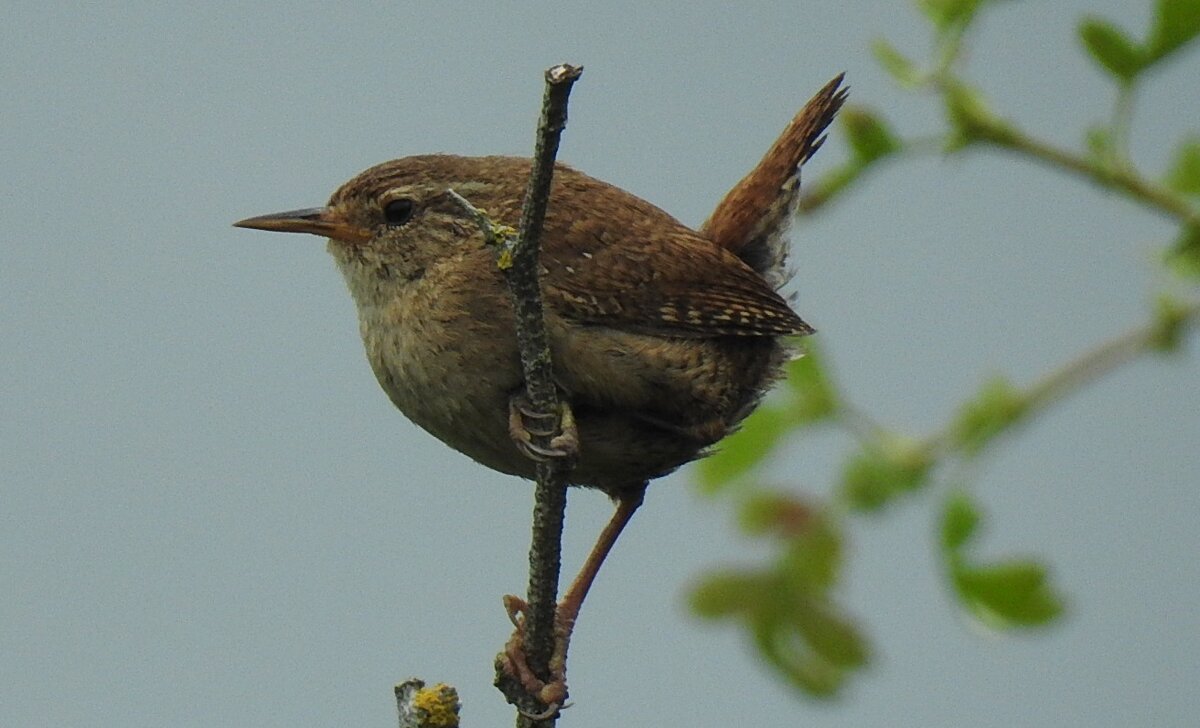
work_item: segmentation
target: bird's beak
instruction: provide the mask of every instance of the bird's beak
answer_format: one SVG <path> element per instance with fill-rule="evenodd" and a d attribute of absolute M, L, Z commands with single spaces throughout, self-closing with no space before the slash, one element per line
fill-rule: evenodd
<path fill-rule="evenodd" d="M 349 223 L 330 207 L 295 210 L 252 217 L 237 222 L 233 225 L 237 227 L 270 231 L 307 233 L 349 242 L 364 242 L 370 238 L 369 232 Z"/>

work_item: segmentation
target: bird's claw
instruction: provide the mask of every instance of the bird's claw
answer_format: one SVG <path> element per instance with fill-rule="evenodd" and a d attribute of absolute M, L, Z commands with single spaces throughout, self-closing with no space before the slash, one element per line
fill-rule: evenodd
<path fill-rule="evenodd" d="M 524 634 L 528 605 L 523 599 L 513 595 L 505 595 L 503 599 L 506 612 L 515 629 L 505 646 L 501 658 L 504 670 L 518 680 L 528 695 L 535 697 L 547 707 L 544 711 L 533 713 L 521 710 L 522 715 L 533 720 L 545 720 L 553 717 L 571 704 L 566 703 L 567 691 L 565 676 L 565 654 L 558 658 L 560 653 L 565 653 L 565 644 L 556 645 L 555 654 L 558 659 L 552 659 L 551 669 L 552 677 L 550 681 L 541 680 L 530 667 L 525 653 Z M 556 640 L 566 639 L 556 626 Z"/>
<path fill-rule="evenodd" d="M 503 596 L 503 602 L 507 615 L 509 619 L 517 630 L 523 630 L 525 620 L 529 607 L 528 603 L 523 599 L 514 595 L 509 594 Z"/>
<path fill-rule="evenodd" d="M 536 462 L 546 462 L 552 459 L 573 459 L 578 455 L 579 449 L 578 433 L 572 411 L 565 401 L 560 403 L 560 411 L 557 417 L 553 414 L 534 411 L 523 394 L 514 396 L 509 403 L 509 431 L 515 445 L 527 457 Z M 549 442 L 545 446 L 534 442 L 535 437 L 540 439 L 550 437 Z M 555 419 L 559 421 L 559 432 L 555 428 Z"/>
<path fill-rule="evenodd" d="M 561 705 L 557 703 L 551 703 L 545 710 L 537 713 L 532 713 L 519 708 L 518 711 L 522 716 L 534 721 L 542 721 L 557 717 L 565 709 L 571 707 L 572 703 L 566 703 Z"/>

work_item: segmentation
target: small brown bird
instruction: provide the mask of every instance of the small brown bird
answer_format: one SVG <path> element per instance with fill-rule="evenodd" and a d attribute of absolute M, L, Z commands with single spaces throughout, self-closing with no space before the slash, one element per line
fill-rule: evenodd
<path fill-rule="evenodd" d="M 776 291 L 786 280 L 787 230 L 799 190 L 799 168 L 823 142 L 822 134 L 846 98 L 838 77 L 825 86 L 799 113 L 755 169 L 728 193 L 699 232 L 691 229 L 648 202 L 561 164 L 556 167 L 542 241 L 541 280 L 555 380 L 575 422 L 576 466 L 569 476 L 572 484 L 597 488 L 618 500 L 618 510 L 588 565 L 564 598 L 560 611 L 571 624 L 600 561 L 640 502 L 646 483 L 705 453 L 752 411 L 790 353 L 782 337 L 813 332 Z M 405 415 L 446 444 L 497 471 L 532 479 L 536 457 L 557 454 L 532 448 L 521 424 L 523 377 L 516 346 L 513 311 L 502 275 L 474 222 L 448 191 L 453 189 L 498 222 L 516 226 L 531 163 L 527 158 L 426 155 L 393 160 L 366 170 L 339 188 L 324 207 L 255 217 L 235 223 L 240 227 L 324 235 L 356 303 L 368 360 L 382 388 Z M 548 702 L 564 698 L 565 686 L 544 693 Z"/>

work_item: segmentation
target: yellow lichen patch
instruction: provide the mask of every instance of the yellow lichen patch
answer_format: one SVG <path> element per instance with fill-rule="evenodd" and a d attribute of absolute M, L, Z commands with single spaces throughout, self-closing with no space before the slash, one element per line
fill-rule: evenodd
<path fill-rule="evenodd" d="M 505 247 L 499 253 L 496 264 L 499 269 L 503 271 L 509 270 L 513 264 L 513 256 L 511 248 Z"/>
<path fill-rule="evenodd" d="M 490 226 L 488 230 L 487 239 L 487 244 L 500 246 L 496 264 L 499 269 L 505 271 L 509 270 L 513 264 L 513 248 L 516 242 L 517 230 L 509 226 L 489 221 Z"/>
<path fill-rule="evenodd" d="M 413 696 L 412 705 L 414 709 L 421 712 L 425 717 L 421 724 L 439 728 L 456 728 L 460 725 L 458 713 L 460 705 L 455 689 L 443 683 L 439 683 L 431 687 L 421 689 Z"/>
<path fill-rule="evenodd" d="M 491 242 L 495 244 L 501 244 L 506 242 L 510 238 L 515 238 L 517 234 L 517 230 L 510 226 L 496 223 L 492 223 L 490 232 L 491 236 Z"/>

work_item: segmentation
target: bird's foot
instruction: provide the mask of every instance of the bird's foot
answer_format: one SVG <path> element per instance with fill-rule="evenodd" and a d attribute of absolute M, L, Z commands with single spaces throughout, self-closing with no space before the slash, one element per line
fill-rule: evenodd
<path fill-rule="evenodd" d="M 555 644 L 549 666 L 551 679 L 547 681 L 539 678 L 528 664 L 524 641 L 525 622 L 529 605 L 522 599 L 513 595 L 506 595 L 503 600 L 507 613 L 515 628 L 498 659 L 503 670 L 517 680 L 526 692 L 546 706 L 545 710 L 538 713 L 521 712 L 527 717 L 536 720 L 544 720 L 555 716 L 566 707 L 567 690 L 565 670 L 566 652 L 571 632 L 556 621 L 554 632 Z"/>
<path fill-rule="evenodd" d="M 579 438 L 573 414 L 568 404 L 562 400 L 558 415 L 535 411 L 523 392 L 512 397 L 509 402 L 509 432 L 517 448 L 527 457 L 536 462 L 545 462 L 551 459 L 574 459 L 579 453 Z M 550 438 L 546 446 L 534 441 Z M 560 429 L 555 430 L 556 419 Z"/>
<path fill-rule="evenodd" d="M 587 559 L 554 611 L 553 630 L 554 641 L 545 681 L 530 667 L 525 644 L 525 633 L 530 607 L 523 599 L 509 594 L 503 598 L 506 611 L 515 628 L 513 634 L 497 658 L 497 685 L 511 702 L 518 705 L 526 717 L 541 721 L 555 716 L 567 706 L 566 661 L 571 635 L 584 600 L 604 560 L 620 534 L 642 502 L 644 494 L 644 483 L 642 487 L 629 489 L 617 498 L 617 509 L 601 533 Z M 540 712 L 533 713 L 523 707 L 535 701 L 538 707 L 545 706 Z"/>

